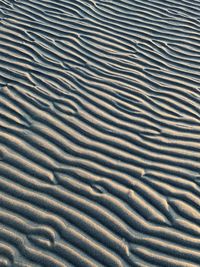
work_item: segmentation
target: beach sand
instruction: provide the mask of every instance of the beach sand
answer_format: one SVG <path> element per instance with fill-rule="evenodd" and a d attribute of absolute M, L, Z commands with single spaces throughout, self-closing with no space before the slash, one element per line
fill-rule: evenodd
<path fill-rule="evenodd" d="M 200 267 L 200 75 L 200 2 L 196 0 L 112 0 L 0 0 L 0 267 L 103 267 L 153 267 L 157 266 L 182 267 Z"/>

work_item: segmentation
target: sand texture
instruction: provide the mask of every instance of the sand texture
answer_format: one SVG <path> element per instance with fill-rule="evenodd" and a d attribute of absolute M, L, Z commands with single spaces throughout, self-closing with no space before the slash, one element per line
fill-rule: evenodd
<path fill-rule="evenodd" d="M 0 267 L 188 267 L 200 267 L 200 0 L 0 0 Z"/>

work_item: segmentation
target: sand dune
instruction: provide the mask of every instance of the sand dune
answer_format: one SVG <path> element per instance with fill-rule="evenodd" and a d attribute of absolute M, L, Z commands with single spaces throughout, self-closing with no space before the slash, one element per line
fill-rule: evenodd
<path fill-rule="evenodd" d="M 114 1 L 98 0 L 17 0 L 0 0 L 0 212 L 0 266 L 27 267 L 38 266 L 49 267 L 82 266 L 86 267 L 107 266 L 113 267 L 134 266 L 175 266 L 189 267 L 200 266 L 200 103 L 200 5 L 199 1 L 175 0 L 118 0 Z"/>

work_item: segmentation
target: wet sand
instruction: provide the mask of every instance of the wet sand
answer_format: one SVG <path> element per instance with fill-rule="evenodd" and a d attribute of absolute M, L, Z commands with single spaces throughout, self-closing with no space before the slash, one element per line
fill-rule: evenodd
<path fill-rule="evenodd" d="M 160 266 L 189 267 L 200 266 L 200 68 L 200 2 L 185 0 L 118 0 L 114 1 L 98 0 L 1 0 L 0 5 L 0 223 L 0 267 L 94 267 L 98 266 L 123 267 L 151 267 Z"/>

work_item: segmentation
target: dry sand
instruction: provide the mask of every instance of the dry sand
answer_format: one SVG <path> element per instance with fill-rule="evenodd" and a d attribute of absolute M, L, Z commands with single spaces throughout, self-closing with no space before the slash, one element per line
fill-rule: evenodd
<path fill-rule="evenodd" d="M 89 0 L 0 0 L 0 221 L 0 267 L 100 267 L 153 266 L 200 267 L 200 2 L 196 0 Z"/>

